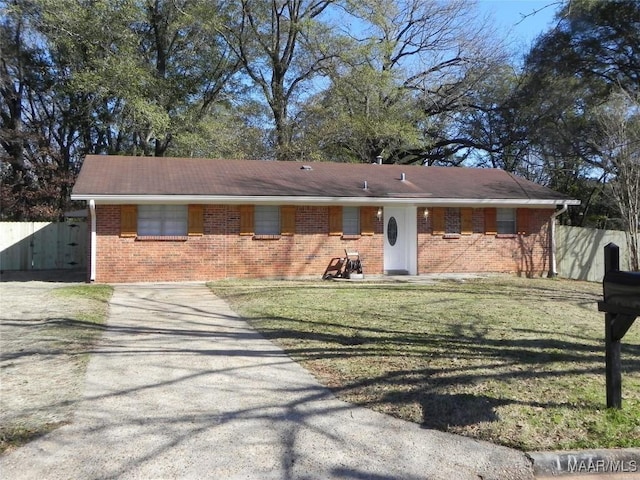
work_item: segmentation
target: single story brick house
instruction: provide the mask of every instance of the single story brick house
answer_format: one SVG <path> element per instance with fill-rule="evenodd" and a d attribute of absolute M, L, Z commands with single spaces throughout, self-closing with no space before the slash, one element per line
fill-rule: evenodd
<path fill-rule="evenodd" d="M 320 278 L 332 257 L 344 256 L 345 250 L 360 252 L 365 274 L 419 274 L 449 272 L 510 272 L 525 275 L 541 275 L 553 270 L 553 223 L 560 208 L 580 203 L 552 190 L 498 169 L 368 164 L 319 163 L 151 157 L 87 156 L 70 198 L 88 202 L 90 218 L 89 280 L 103 282 L 199 281 L 232 278 L 279 278 L 313 276 Z"/>

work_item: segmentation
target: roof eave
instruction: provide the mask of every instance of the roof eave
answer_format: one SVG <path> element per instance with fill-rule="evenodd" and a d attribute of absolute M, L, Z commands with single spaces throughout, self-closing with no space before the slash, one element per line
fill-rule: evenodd
<path fill-rule="evenodd" d="M 152 204 L 156 203 L 171 204 L 270 204 L 293 205 L 409 205 L 427 207 L 431 206 L 458 207 L 490 206 L 510 208 L 527 207 L 545 207 L 550 208 L 557 205 L 579 205 L 581 201 L 573 199 L 477 199 L 471 198 L 395 197 L 338 197 L 316 196 L 252 196 L 210 195 L 123 195 L 101 194 L 71 194 L 71 200 L 94 200 L 96 205 L 117 204 Z"/>

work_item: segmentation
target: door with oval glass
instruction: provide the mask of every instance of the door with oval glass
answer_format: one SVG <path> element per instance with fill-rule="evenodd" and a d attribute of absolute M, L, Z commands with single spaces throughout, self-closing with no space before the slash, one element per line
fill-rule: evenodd
<path fill-rule="evenodd" d="M 415 207 L 395 206 L 386 206 L 384 209 L 384 235 L 385 239 L 384 254 L 384 270 L 386 274 L 416 274 L 416 211 Z"/>

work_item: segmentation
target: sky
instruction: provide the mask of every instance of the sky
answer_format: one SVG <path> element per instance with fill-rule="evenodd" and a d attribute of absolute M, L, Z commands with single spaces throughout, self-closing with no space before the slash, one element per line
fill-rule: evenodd
<path fill-rule="evenodd" d="M 554 15 L 558 6 L 553 4 L 556 0 L 477 0 L 480 11 L 487 14 L 491 13 L 495 19 L 498 32 L 514 46 L 518 51 L 527 51 L 537 36 L 547 30 L 553 23 Z"/>

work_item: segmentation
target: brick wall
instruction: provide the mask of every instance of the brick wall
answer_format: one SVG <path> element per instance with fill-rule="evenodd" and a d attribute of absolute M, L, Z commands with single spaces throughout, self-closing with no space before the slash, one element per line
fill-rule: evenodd
<path fill-rule="evenodd" d="M 97 251 L 96 282 L 135 282 L 158 281 L 212 280 L 228 278 L 273 278 L 310 276 L 321 277 L 331 258 L 344 255 L 345 249 L 358 250 L 368 272 L 381 272 L 383 259 L 382 222 L 376 221 L 375 235 L 346 240 L 339 236 L 328 236 L 328 207 L 300 206 L 296 208 L 296 233 L 292 236 L 281 236 L 277 239 L 259 240 L 252 236 L 240 236 L 240 214 L 238 206 L 206 205 L 204 213 L 204 235 L 174 241 L 144 240 L 120 236 L 120 206 L 98 205 L 96 209 L 97 215 Z"/>
<path fill-rule="evenodd" d="M 550 249 L 548 231 L 550 218 L 554 211 L 549 209 L 529 209 L 529 226 L 525 235 L 485 235 L 484 209 L 473 209 L 473 233 L 469 235 L 431 235 L 431 218 L 423 215 L 423 210 L 419 208 L 418 223 L 418 273 L 471 272 L 506 272 L 529 276 L 537 276 L 548 272 Z M 447 209 L 446 216 L 453 215 L 455 209 Z M 447 224 L 456 223 L 447 219 Z"/>
<path fill-rule="evenodd" d="M 292 236 L 281 236 L 276 239 L 260 240 L 253 237 L 240 235 L 240 212 L 238 206 L 206 205 L 204 211 L 204 235 L 187 237 L 175 240 L 142 240 L 138 238 L 120 236 L 120 206 L 98 204 L 96 208 L 97 220 L 97 242 L 96 281 L 110 283 L 124 282 L 199 281 L 229 278 L 275 278 L 309 276 L 320 278 L 332 257 L 344 256 L 344 249 L 358 250 L 363 261 L 365 274 L 381 274 L 383 270 L 383 222 L 376 220 L 374 235 L 364 235 L 349 240 L 328 235 L 329 208 L 318 206 L 297 206 L 296 211 L 296 233 Z M 459 235 L 454 238 L 432 235 L 430 221 L 422 215 L 423 209 L 418 209 L 418 273 L 456 272 L 513 272 L 535 276 L 548 270 L 548 221 L 553 210 L 531 210 L 530 221 L 532 234 L 506 236 L 484 235 L 483 209 L 475 209 L 473 215 L 474 231 L 472 235 Z"/>

